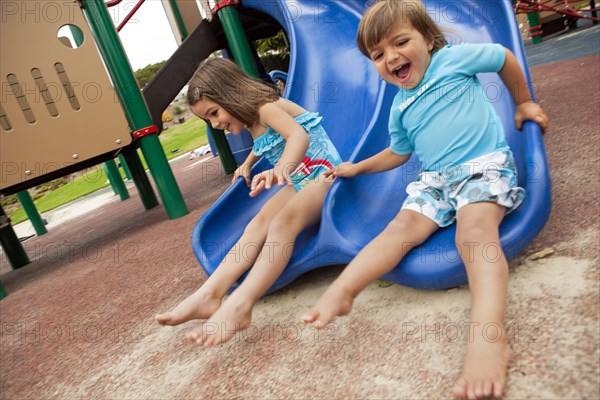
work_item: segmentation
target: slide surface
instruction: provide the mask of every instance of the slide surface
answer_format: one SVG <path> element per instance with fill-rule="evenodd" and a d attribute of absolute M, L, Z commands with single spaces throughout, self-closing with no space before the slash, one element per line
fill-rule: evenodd
<path fill-rule="evenodd" d="M 289 34 L 291 49 L 291 60 L 285 96 L 311 111 L 318 111 L 324 118 L 323 124 L 344 160 L 359 161 L 380 151 L 389 145 L 387 126 L 390 105 L 398 89 L 381 81 L 373 66 L 356 48 L 355 37 L 360 17 L 366 7 L 365 0 L 281 0 L 266 2 L 259 0 L 244 0 L 242 4 L 272 15 Z M 402 167 L 385 173 L 337 180 L 326 198 L 321 226 L 308 229 L 298 238 L 288 266 L 270 290 L 277 290 L 308 270 L 329 265 L 348 263 L 360 249 L 380 232 L 399 210 L 404 199 L 406 185 L 416 178 L 420 166 L 415 159 Z M 525 202 L 501 224 L 501 242 L 508 259 L 516 256 L 543 227 L 549 215 L 551 206 L 549 170 L 543 142 L 538 126 L 528 122 L 521 133 L 514 128 L 512 100 L 496 74 L 481 74 L 480 79 L 487 95 L 491 99 L 503 122 L 508 142 L 515 156 L 519 172 L 519 183 L 529 192 Z M 509 1 L 446 2 L 441 0 L 424 2 L 429 13 L 440 26 L 448 31 L 447 37 L 451 43 L 470 42 L 494 42 L 502 44 L 514 52 L 522 65 L 526 65 L 518 28 Z M 194 253 L 209 276 L 240 237 L 246 225 L 276 190 L 266 191 L 255 199 L 248 197 L 248 188 L 238 179 L 199 220 L 194 230 L 192 238 Z M 386 278 L 400 284 L 421 288 L 446 288 L 466 283 L 466 273 L 454 243 L 454 226 L 436 232 L 427 242 L 413 250 Z M 238 248 L 229 255 L 242 261 L 249 249 Z M 253 174 L 271 166 L 263 159 L 253 168 Z M 496 257 L 495 249 L 487 249 L 489 258 Z"/>

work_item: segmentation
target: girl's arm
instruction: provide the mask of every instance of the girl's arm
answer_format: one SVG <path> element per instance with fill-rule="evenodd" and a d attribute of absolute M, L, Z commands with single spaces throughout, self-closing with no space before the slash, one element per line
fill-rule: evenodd
<path fill-rule="evenodd" d="M 245 181 L 247 186 L 250 186 L 250 171 L 252 167 L 260 158 L 260 156 L 255 155 L 252 149 L 251 149 L 249 154 L 245 161 L 236 169 L 233 175 L 232 183 L 236 181 L 238 177 L 243 177 Z"/>
<path fill-rule="evenodd" d="M 325 173 L 326 176 L 333 175 L 337 177 L 350 177 L 362 174 L 370 174 L 387 171 L 396 168 L 400 166 L 409 160 L 411 154 L 399 155 L 393 152 L 389 147 L 379 153 L 355 164 L 346 162 L 341 164 L 334 169 Z"/>
<path fill-rule="evenodd" d="M 251 186 L 253 193 L 257 190 L 261 191 L 263 185 L 265 189 L 270 189 L 273 178 L 281 187 L 285 184 L 289 185 L 293 184 L 290 175 L 297 167 L 304 157 L 309 145 L 309 138 L 306 132 L 295 119 L 276 103 L 268 103 L 259 108 L 259 115 L 261 123 L 270 127 L 282 136 L 286 141 L 285 149 L 278 163 L 274 167 L 273 174 L 260 174 L 255 176 L 252 181 Z"/>
<path fill-rule="evenodd" d="M 503 67 L 499 72 L 499 76 L 507 87 L 515 103 L 515 123 L 517 128 L 521 129 L 524 120 L 531 120 L 539 124 L 544 133 L 548 126 L 548 118 L 540 106 L 532 101 L 524 74 L 514 54 L 509 50 L 505 48 L 505 62 Z"/>

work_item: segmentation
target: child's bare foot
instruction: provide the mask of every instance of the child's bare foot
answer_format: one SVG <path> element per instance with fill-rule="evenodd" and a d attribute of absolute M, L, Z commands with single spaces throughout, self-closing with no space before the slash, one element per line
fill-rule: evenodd
<path fill-rule="evenodd" d="M 239 297 L 234 292 L 223 304 L 209 319 L 201 324 L 201 326 L 190 331 L 186 335 L 187 339 L 201 345 L 208 347 L 215 346 L 224 343 L 229 340 L 239 331 L 246 329 L 250 325 L 252 313 L 253 302 Z"/>
<path fill-rule="evenodd" d="M 499 399 L 503 397 L 506 380 L 506 374 L 511 354 L 510 347 L 505 339 L 489 338 L 485 336 L 485 332 L 475 329 L 475 337 L 470 340 L 467 346 L 467 351 L 462 372 L 455 384 L 452 391 L 455 399 L 475 399 L 494 398 Z"/>
<path fill-rule="evenodd" d="M 335 284 L 335 281 L 319 299 L 314 307 L 306 314 L 302 317 L 303 323 L 311 323 L 318 329 L 322 329 L 336 317 L 346 315 L 351 311 L 354 298 L 341 286 Z"/>
<path fill-rule="evenodd" d="M 221 303 L 221 298 L 217 297 L 211 292 L 210 292 L 202 287 L 188 297 L 170 312 L 155 315 L 155 320 L 161 325 L 175 326 L 193 319 L 204 319 L 210 317 L 219 307 Z"/>

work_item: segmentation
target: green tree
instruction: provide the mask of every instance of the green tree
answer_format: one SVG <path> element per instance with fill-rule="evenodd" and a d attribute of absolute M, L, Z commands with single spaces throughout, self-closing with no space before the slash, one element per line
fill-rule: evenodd
<path fill-rule="evenodd" d="M 289 45 L 283 31 L 280 31 L 277 35 L 267 38 L 255 41 L 255 45 L 260 58 L 267 72 L 275 69 L 284 71 L 288 71 L 290 58 L 289 55 Z"/>
<path fill-rule="evenodd" d="M 158 63 L 148 65 L 145 67 L 136 71 L 135 72 L 135 76 L 138 82 L 140 89 L 144 88 L 148 82 L 150 82 L 156 74 L 162 67 L 167 61 L 163 61 Z"/>

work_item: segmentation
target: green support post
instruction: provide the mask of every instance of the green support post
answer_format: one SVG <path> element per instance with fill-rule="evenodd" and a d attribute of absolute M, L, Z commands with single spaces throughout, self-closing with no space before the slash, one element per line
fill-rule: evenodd
<path fill-rule="evenodd" d="M 118 157 L 120 162 L 120 164 L 123 169 L 125 176 L 127 180 L 132 180 L 132 177 L 130 173 L 126 163 L 122 154 L 121 153 Z"/>
<path fill-rule="evenodd" d="M 250 76 L 258 79 L 260 78 L 257 66 L 256 65 L 245 33 L 238 14 L 236 6 L 240 1 L 225 0 L 217 2 L 212 13 L 216 12 L 220 20 L 230 49 L 237 64 Z"/>
<path fill-rule="evenodd" d="M 158 205 L 158 201 L 149 181 L 145 170 L 136 149 L 123 153 L 123 157 L 130 172 L 139 194 L 142 202 L 145 209 L 148 210 Z"/>
<path fill-rule="evenodd" d="M 1 282 L 0 283 L 0 300 L 2 300 L 5 296 L 6 298 L 7 294 Z"/>
<path fill-rule="evenodd" d="M 210 124 L 206 124 L 207 134 L 211 135 L 214 141 L 215 146 L 220 157 L 224 170 L 227 175 L 231 174 L 236 171 L 237 165 L 233 155 L 230 148 L 223 130 L 214 129 Z"/>
<path fill-rule="evenodd" d="M 231 52 L 236 63 L 250 76 L 259 79 L 260 77 L 248 40 L 242 26 L 236 6 L 240 2 L 236 0 L 221 0 L 215 6 L 212 12 L 217 14 L 220 20 Z M 212 129 L 206 126 L 213 138 L 226 173 L 229 174 L 234 172 L 237 166 L 223 131 Z"/>
<path fill-rule="evenodd" d="M 532 28 L 540 26 L 540 22 L 538 13 L 534 10 L 529 12 L 524 9 L 514 8 L 517 3 L 517 0 L 512 0 L 513 7 L 516 15 L 520 10 L 526 11 L 527 15 L 528 21 L 530 29 L 530 34 L 533 44 L 538 44 L 542 42 L 541 27 L 534 30 Z"/>
<path fill-rule="evenodd" d="M 173 11 L 174 16 L 179 30 L 180 32 L 182 42 L 183 41 L 187 38 L 188 34 L 187 30 L 184 23 L 178 6 L 176 2 L 176 0 L 170 0 L 170 5 Z"/>
<path fill-rule="evenodd" d="M 539 16 L 537 12 L 528 12 L 527 15 L 530 28 L 530 29 L 535 27 L 540 26 L 540 21 Z M 530 34 L 532 37 L 532 43 L 534 44 L 538 44 L 542 42 L 541 28 L 539 28 L 534 30 L 530 30 Z"/>
<path fill-rule="evenodd" d="M 122 201 L 128 199 L 130 197 L 126 187 L 123 181 L 118 168 L 114 160 L 112 159 L 107 161 L 103 164 L 107 177 L 113 189 L 119 196 Z"/>
<path fill-rule="evenodd" d="M 0 244 L 7 258 L 13 269 L 17 269 L 31 263 L 23 247 L 9 221 L 7 216 L 0 205 Z"/>
<path fill-rule="evenodd" d="M 102 167 L 103 167 L 104 172 L 111 188 L 112 188 L 114 195 L 118 195 L 119 194 L 115 186 L 114 178 L 112 175 L 111 170 L 110 172 L 106 164 L 107 163 L 103 163 Z"/>
<path fill-rule="evenodd" d="M 75 26 L 70 25 L 69 28 L 71 34 L 74 40 L 77 47 L 81 46 L 84 40 L 83 34 L 82 33 L 80 29 L 75 27 Z"/>
<path fill-rule="evenodd" d="M 140 142 L 140 147 L 154 180 L 167 213 L 170 219 L 176 219 L 187 214 L 188 210 L 159 140 L 157 132 L 153 129 L 154 125 L 127 59 L 126 55 L 104 1 L 100 0 L 83 0 L 82 3 L 86 18 L 95 36 L 97 46 L 106 64 L 115 86 L 131 128 L 134 132 L 134 137 Z"/>
<path fill-rule="evenodd" d="M 17 196 L 35 231 L 38 237 L 48 232 L 43 221 L 27 189 L 19 192 L 18 191 Z"/>

